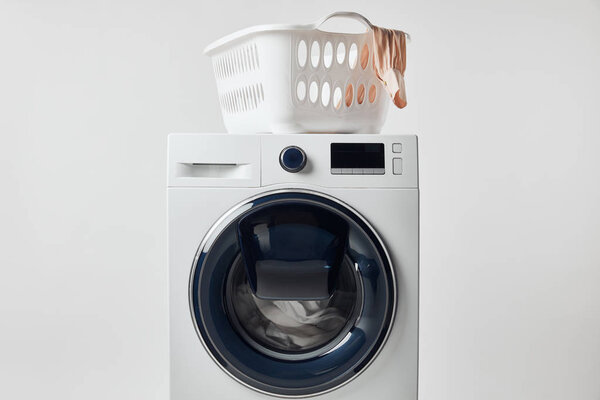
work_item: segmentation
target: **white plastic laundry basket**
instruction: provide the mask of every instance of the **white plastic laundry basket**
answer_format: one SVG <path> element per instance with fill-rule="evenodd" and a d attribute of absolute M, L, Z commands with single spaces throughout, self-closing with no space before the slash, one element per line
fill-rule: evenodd
<path fill-rule="evenodd" d="M 204 52 L 212 58 L 217 85 L 219 100 L 225 125 L 230 133 L 254 133 L 265 132 L 286 133 L 321 132 L 378 133 L 383 125 L 390 102 L 387 94 L 373 72 L 372 53 L 372 26 L 366 18 L 359 14 L 351 12 L 335 12 L 310 25 L 268 25 L 252 27 L 227 36 L 209 45 Z M 334 17 L 351 18 L 361 22 L 367 28 L 365 33 L 354 34 L 326 32 L 318 29 L 323 23 Z"/>

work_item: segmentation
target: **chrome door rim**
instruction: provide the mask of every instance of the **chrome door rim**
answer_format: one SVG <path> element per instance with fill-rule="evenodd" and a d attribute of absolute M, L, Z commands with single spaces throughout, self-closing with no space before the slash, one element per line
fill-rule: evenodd
<path fill-rule="evenodd" d="M 204 236 L 196 252 L 190 272 L 188 284 L 188 302 L 190 313 L 195 331 L 204 348 L 215 364 L 229 376 L 242 385 L 254 391 L 271 396 L 282 398 L 308 398 L 331 392 L 351 382 L 364 372 L 375 360 L 385 346 L 394 325 L 397 309 L 397 283 L 393 264 L 384 242 L 372 225 L 357 210 L 335 197 L 315 190 L 289 188 L 291 189 L 280 189 L 263 192 L 250 197 L 234 205 L 213 224 Z M 281 194 L 294 194 L 292 193 L 306 194 L 321 197 L 334 202 L 352 212 L 369 230 L 377 240 L 382 249 L 386 260 L 390 268 L 390 278 L 392 282 L 392 307 L 389 325 L 382 340 L 374 354 L 364 366 L 355 374 L 337 385 L 322 391 L 308 394 L 291 395 L 275 393 L 260 389 L 245 382 L 226 369 L 216 358 L 206 343 L 202 334 L 199 329 L 197 320 L 194 312 L 193 297 L 193 282 L 199 260 L 204 251 L 209 248 L 218 240 L 220 232 L 215 236 L 215 232 L 219 229 L 224 230 L 233 219 L 245 211 L 244 207 L 251 208 L 254 201 L 267 196 Z"/>

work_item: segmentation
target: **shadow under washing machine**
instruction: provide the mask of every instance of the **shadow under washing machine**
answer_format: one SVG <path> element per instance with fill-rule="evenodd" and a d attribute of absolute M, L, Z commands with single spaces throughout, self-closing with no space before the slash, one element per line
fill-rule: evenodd
<path fill-rule="evenodd" d="M 224 399 L 264 399 L 272 396 L 356 400 L 368 397 L 384 400 L 415 400 L 417 396 L 418 313 L 418 201 L 417 141 L 415 136 L 377 135 L 284 135 L 176 134 L 169 135 L 168 188 L 171 386 L 171 400 Z"/>

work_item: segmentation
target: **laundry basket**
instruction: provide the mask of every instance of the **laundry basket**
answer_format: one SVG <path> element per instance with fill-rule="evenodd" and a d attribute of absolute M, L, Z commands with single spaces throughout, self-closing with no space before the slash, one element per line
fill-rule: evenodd
<path fill-rule="evenodd" d="M 364 16 L 351 12 L 336 12 L 325 17 L 313 24 L 305 25 L 265 25 L 248 28 L 225 37 L 209 45 L 204 52 L 212 58 L 217 85 L 219 101 L 226 129 L 232 133 L 258 133 L 263 132 L 286 133 L 318 132 L 343 133 L 378 133 L 382 127 L 390 103 L 382 85 L 377 79 L 373 70 L 372 25 Z M 320 26 L 332 18 L 350 18 L 361 22 L 366 28 L 366 32 L 357 34 L 327 32 L 319 30 Z"/>

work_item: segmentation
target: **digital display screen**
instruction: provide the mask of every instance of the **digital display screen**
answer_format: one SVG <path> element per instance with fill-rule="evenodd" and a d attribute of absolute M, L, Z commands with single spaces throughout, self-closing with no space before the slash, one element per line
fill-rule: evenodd
<path fill-rule="evenodd" d="M 384 151 L 384 143 L 331 143 L 331 168 L 385 168 Z"/>

